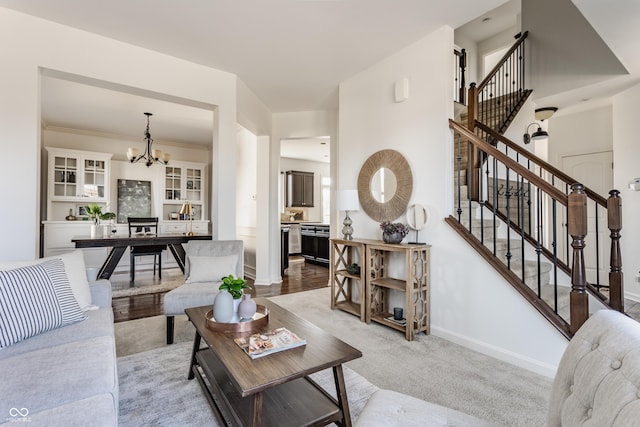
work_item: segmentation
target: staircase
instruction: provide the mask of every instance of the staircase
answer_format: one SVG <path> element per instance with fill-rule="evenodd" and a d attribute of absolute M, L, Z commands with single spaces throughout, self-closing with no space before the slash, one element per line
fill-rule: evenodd
<path fill-rule="evenodd" d="M 604 308 L 613 308 L 623 312 L 622 293 L 622 274 L 619 245 L 620 215 L 621 204 L 618 191 L 612 190 L 607 201 L 502 135 L 532 91 L 524 88 L 524 43 L 528 33 L 524 33 L 486 79 L 478 86 L 470 84 L 468 111 L 456 106 L 456 121 L 449 120 L 454 134 L 454 214 L 445 220 L 472 246 L 524 297 L 569 339 L 592 312 Z M 587 235 L 587 209 L 607 209 L 608 224 L 595 224 L 596 228 L 607 226 L 611 233 L 611 242 L 590 241 L 585 251 Z M 611 260 L 607 284 L 602 283 L 603 260 L 598 259 L 599 249 L 606 243 L 611 245 Z M 594 256 L 595 252 L 595 278 L 585 275 L 585 256 L 592 264 Z"/>

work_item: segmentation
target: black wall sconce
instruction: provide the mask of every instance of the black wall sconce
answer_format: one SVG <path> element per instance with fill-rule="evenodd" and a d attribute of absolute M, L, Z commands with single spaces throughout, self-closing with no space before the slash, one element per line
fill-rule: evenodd
<path fill-rule="evenodd" d="M 526 133 L 523 136 L 523 140 L 525 144 L 529 144 L 532 140 L 538 140 L 546 138 L 549 136 L 547 132 L 543 130 L 539 124 L 535 122 L 529 124 L 526 129 Z M 537 125 L 538 127 L 536 131 L 531 134 L 529 132 L 529 128 L 533 125 Z"/>

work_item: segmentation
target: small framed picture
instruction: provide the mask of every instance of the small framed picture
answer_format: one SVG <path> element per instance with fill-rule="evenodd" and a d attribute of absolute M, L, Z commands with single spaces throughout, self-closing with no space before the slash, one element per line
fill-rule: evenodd
<path fill-rule="evenodd" d="M 76 204 L 77 216 L 87 216 L 88 214 L 86 211 L 86 205 L 84 204 L 78 204 L 77 206 Z"/>

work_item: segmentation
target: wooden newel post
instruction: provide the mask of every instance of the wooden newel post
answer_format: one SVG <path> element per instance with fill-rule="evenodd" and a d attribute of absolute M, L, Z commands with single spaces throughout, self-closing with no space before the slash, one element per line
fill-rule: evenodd
<path fill-rule="evenodd" d="M 577 331 L 588 318 L 588 296 L 586 292 L 586 279 L 584 257 L 585 238 L 587 234 L 587 197 L 582 184 L 576 183 L 571 186 L 572 191 L 568 198 L 568 231 L 572 238 L 573 257 L 572 276 L 572 289 L 570 295 L 570 331 L 572 335 Z"/>
<path fill-rule="evenodd" d="M 620 231 L 622 227 L 621 220 L 621 203 L 620 192 L 612 189 L 609 193 L 610 196 L 607 201 L 608 225 L 610 232 L 611 243 L 610 262 L 609 284 L 610 288 L 609 303 L 612 308 L 620 312 L 624 312 L 624 293 L 621 253 L 620 246 Z"/>

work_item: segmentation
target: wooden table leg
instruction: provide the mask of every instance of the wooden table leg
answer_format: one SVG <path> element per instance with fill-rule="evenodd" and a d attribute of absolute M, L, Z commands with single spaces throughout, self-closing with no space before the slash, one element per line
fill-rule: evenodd
<path fill-rule="evenodd" d="M 251 407 L 251 415 L 250 417 L 252 426 L 258 426 L 262 425 L 262 408 L 263 400 L 262 391 L 252 396 L 253 401 Z"/>
<path fill-rule="evenodd" d="M 338 403 L 343 416 L 343 419 L 341 425 L 345 427 L 350 427 L 352 426 L 348 402 L 346 389 L 346 385 L 344 379 L 342 365 L 338 365 L 333 367 L 334 378 L 336 387 L 336 391 Z"/>
<path fill-rule="evenodd" d="M 116 246 L 111 249 L 106 259 L 100 269 L 97 277 L 100 279 L 109 279 L 115 269 L 127 247 L 125 245 L 124 247 Z"/>
<path fill-rule="evenodd" d="M 188 377 L 189 381 L 193 379 L 195 375 L 192 368 L 196 365 L 196 354 L 199 350 L 200 348 L 201 338 L 200 334 L 196 331 L 194 339 L 194 342 L 192 352 L 191 360 L 189 368 Z"/>
<path fill-rule="evenodd" d="M 186 256 L 184 248 L 179 242 L 175 244 L 168 244 L 168 248 L 174 257 L 180 269 L 184 274 L 185 268 Z"/>

